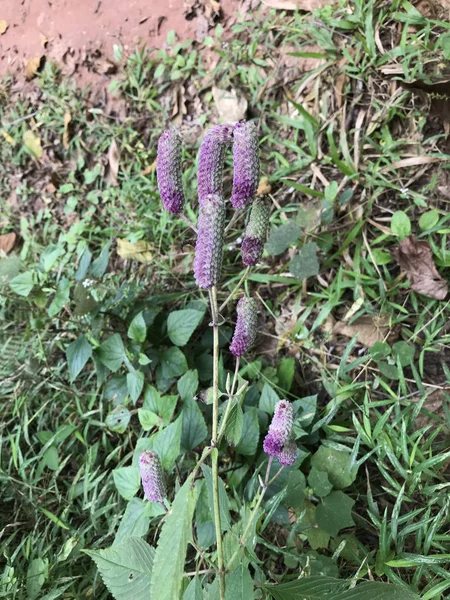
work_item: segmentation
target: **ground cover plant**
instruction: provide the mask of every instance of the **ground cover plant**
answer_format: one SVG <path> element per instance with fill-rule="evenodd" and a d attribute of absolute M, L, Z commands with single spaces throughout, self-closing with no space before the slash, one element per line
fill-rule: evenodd
<path fill-rule="evenodd" d="M 13 99 L 10 79 L 1 80 L 1 330 L 2 360 L 0 364 L 2 411 L 0 543 L 3 561 L 0 594 L 6 598 L 69 598 L 152 597 L 146 586 L 160 585 L 162 597 L 221 598 L 211 456 L 197 470 L 194 487 L 185 485 L 213 437 L 213 338 L 208 293 L 197 286 L 192 273 L 196 236 L 187 223 L 162 208 L 155 172 L 158 140 L 169 121 L 181 130 L 185 218 L 198 227 L 197 159 L 200 141 L 215 123 L 229 121 L 224 100 L 258 128 L 261 174 L 258 195 L 269 207 L 269 232 L 262 259 L 248 270 L 241 257 L 242 239 L 248 226 L 248 210 L 238 211 L 226 235 L 218 304 L 233 296 L 221 312 L 224 322 L 218 329 L 217 375 L 220 405 L 237 407 L 217 455 L 219 510 L 226 598 L 443 598 L 449 594 L 448 471 L 448 265 L 448 163 L 445 70 L 449 26 L 438 6 L 431 10 L 394 0 L 326 7 L 312 13 L 258 12 L 236 24 L 230 36 L 220 28 L 201 46 L 169 39 L 167 48 L 156 53 L 140 49 L 128 56 L 117 47 L 120 74 L 109 86 L 124 102 L 109 108 L 63 79 L 51 62 L 38 74 L 33 92 Z M 262 496 L 267 460 L 263 445 L 278 401 L 292 402 L 297 453 L 295 464 L 285 467 Z M 236 303 L 242 295 L 253 297 L 259 309 L 256 344 L 241 356 L 234 386 L 235 360 L 229 349 L 236 323 Z M 138 460 L 144 451 L 156 452 L 164 470 L 167 495 L 164 505 L 144 498 Z M 178 596 L 150 569 L 164 543 Z M 232 152 L 225 156 L 223 197 L 232 198 Z M 206 51 L 218 58 L 211 70 L 203 65 Z M 106 562 L 112 560 L 117 566 L 107 579 Z M 236 211 L 227 205 L 227 225 Z M 268 482 L 279 468 L 273 463 Z"/>

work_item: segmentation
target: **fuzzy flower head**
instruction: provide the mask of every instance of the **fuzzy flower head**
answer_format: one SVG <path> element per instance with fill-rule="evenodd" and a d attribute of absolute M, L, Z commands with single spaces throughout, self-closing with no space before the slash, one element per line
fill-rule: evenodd
<path fill-rule="evenodd" d="M 223 182 L 223 168 L 227 149 L 232 141 L 234 125 L 226 124 L 219 124 L 209 130 L 203 140 L 200 147 L 198 163 L 198 194 L 200 207 L 204 204 L 211 195 L 218 195 L 222 198 Z"/>
<path fill-rule="evenodd" d="M 252 205 L 250 216 L 245 232 L 241 247 L 241 251 L 243 263 L 247 266 L 254 266 L 259 262 L 263 254 L 264 244 L 266 240 L 270 213 L 270 205 L 267 198 L 257 198 Z"/>
<path fill-rule="evenodd" d="M 230 346 L 230 350 L 234 356 L 239 357 L 249 350 L 254 344 L 256 338 L 257 324 L 257 305 L 253 298 L 242 297 L 237 304 L 237 320 L 232 341 Z"/>
<path fill-rule="evenodd" d="M 231 204 L 237 209 L 242 209 L 246 207 L 254 200 L 258 186 L 260 174 L 260 169 L 258 145 L 258 139 L 256 127 L 253 122 L 241 122 L 236 125 L 234 130 L 233 157 L 234 172 Z"/>
<path fill-rule="evenodd" d="M 264 451 L 271 456 L 275 456 L 279 454 L 290 439 L 293 425 L 293 406 L 288 400 L 281 400 L 275 405 L 274 415 L 267 434 L 264 440 Z"/>
<path fill-rule="evenodd" d="M 209 289 L 219 281 L 221 272 L 223 252 L 223 240 L 225 225 L 225 218 L 226 214 L 225 204 L 221 196 L 217 195 L 209 195 L 203 202 L 200 208 L 197 226 L 197 237 L 194 262 L 194 274 L 197 285 L 201 288 L 205 289 Z"/>
<path fill-rule="evenodd" d="M 158 143 L 157 164 L 157 178 L 160 195 L 163 203 L 164 208 L 173 214 L 177 214 L 181 212 L 184 204 L 184 196 L 182 180 L 182 145 L 181 136 L 178 130 L 174 129 L 163 131 Z"/>
<path fill-rule="evenodd" d="M 140 456 L 139 461 L 140 473 L 145 496 L 149 501 L 156 502 L 163 502 L 167 495 L 164 480 L 162 467 L 158 455 L 152 451 L 144 451 Z"/>
<path fill-rule="evenodd" d="M 286 443 L 281 450 L 277 455 L 278 460 L 282 465 L 287 466 L 291 466 L 295 462 L 297 455 L 297 447 L 295 441 L 291 440 Z"/>

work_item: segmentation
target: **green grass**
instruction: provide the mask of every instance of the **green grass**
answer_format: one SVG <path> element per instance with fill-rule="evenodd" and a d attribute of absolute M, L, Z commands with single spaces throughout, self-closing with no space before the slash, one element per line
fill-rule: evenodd
<path fill-rule="evenodd" d="M 195 160 L 203 127 L 218 120 L 210 86 L 225 82 L 244 94 L 260 126 L 262 167 L 272 186 L 271 238 L 265 258 L 245 283 L 263 306 L 260 341 L 240 373 L 250 384 L 243 406 L 257 412 L 262 436 L 269 418 L 260 401 L 273 392 L 293 400 L 318 395 L 311 419 L 303 419 L 299 445 L 303 455 L 301 489 L 308 503 L 295 501 L 295 483 L 286 477 L 271 491 L 259 529 L 256 553 L 262 564 L 251 563 L 256 582 L 287 582 L 300 572 L 398 583 L 427 600 L 445 598 L 449 592 L 448 478 L 450 410 L 448 304 L 412 293 L 390 254 L 401 236 L 391 230 L 391 217 L 398 209 L 407 214 L 413 233 L 430 243 L 436 264 L 444 278 L 450 265 L 446 185 L 448 153 L 444 127 L 419 97 L 393 84 L 396 77 L 411 83 L 429 72 L 448 24 L 421 18 L 407 1 L 390 3 L 354 2 L 351 9 L 323 9 L 312 18 L 273 11 L 267 19 L 258 14 L 235 26 L 230 40 L 219 27 L 209 45 L 220 59 L 212 72 L 201 66 L 201 47 L 171 43 L 168 51 L 117 54 L 124 66 L 110 89 L 120 91 L 126 103 L 125 114 L 111 112 L 60 77 L 57 68 L 49 63 L 37 80 L 38 98 L 10 99 L 10 81 L 0 84 L 0 128 L 14 140 L 0 145 L 1 232 L 16 231 L 21 237 L 10 258 L 0 258 L 0 371 L 2 399 L 0 548 L 3 559 L 0 598 L 109 598 L 92 560 L 81 551 L 111 546 L 126 505 L 113 480 L 113 470 L 130 465 L 138 440 L 146 437 L 136 413 L 148 391 L 132 404 L 124 387 L 125 375 L 138 371 L 165 395 L 177 394 L 176 382 L 155 365 L 170 342 L 165 321 L 172 310 L 204 307 L 207 297 L 196 288 L 192 275 L 193 240 L 184 223 L 162 212 L 153 169 L 158 137 L 172 114 L 173 89 L 185 85 L 188 115 L 183 118 L 186 215 L 196 220 Z M 351 500 L 353 525 L 326 540 L 312 534 L 319 499 L 309 478 L 318 448 L 349 452 L 358 476 L 344 491 Z M 220 467 L 235 518 L 253 500 L 257 481 L 254 469 L 264 458 L 239 452 L 227 449 Z M 210 334 L 206 317 L 184 350 L 189 368 L 198 370 L 202 396 L 211 380 Z M 368 349 L 357 340 L 330 333 L 334 323 L 350 312 L 350 323 L 363 317 L 382 327 L 387 341 Z M 229 233 L 220 302 L 232 290 L 242 272 L 238 245 L 245 219 L 241 217 Z M 316 43 L 325 60 L 313 73 L 286 73 L 281 66 L 285 52 L 308 53 Z M 95 354 L 72 382 L 66 355 L 67 346 L 84 334 Z M 102 344 L 115 333 L 120 335 L 127 349 L 114 375 L 106 370 Z M 152 261 L 123 260 L 117 253 L 116 238 L 147 242 Z M 313 243 L 321 271 L 302 281 L 293 261 L 309 243 Z M 224 340 L 230 336 L 235 313 L 231 304 L 224 314 L 221 390 L 233 366 Z M 202 447 L 181 455 L 168 480 L 171 491 L 194 465 Z M 121 434 L 104 423 L 114 405 L 126 403 L 131 423 Z M 113 139 L 121 150 L 118 186 L 109 185 L 106 155 Z M 36 162 L 21 140 L 29 128 L 41 139 L 46 159 Z M 143 310 L 147 339 L 139 344 L 126 334 L 133 318 Z M 189 554 L 185 570 L 208 569 L 212 549 L 201 555 Z M 31 289 L 13 287 L 8 282 L 21 272 L 29 274 Z M 149 541 L 154 546 L 162 517 L 151 514 Z M 433 209 L 439 217 L 429 229 L 419 225 L 420 217 Z M 65 113 L 71 113 L 69 148 L 63 146 Z M 434 163 L 407 164 L 406 159 L 424 155 L 437 157 Z M 81 283 L 86 277 L 93 280 L 90 297 Z M 288 501 L 276 494 L 287 485 Z M 199 403 L 209 424 L 209 406 Z M 295 359 L 295 379 L 288 375 Z M 154 362 L 144 365 L 142 354 Z"/>

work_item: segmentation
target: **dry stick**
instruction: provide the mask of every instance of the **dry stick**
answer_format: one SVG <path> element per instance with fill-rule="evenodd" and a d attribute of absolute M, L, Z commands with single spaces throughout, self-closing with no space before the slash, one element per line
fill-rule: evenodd
<path fill-rule="evenodd" d="M 247 267 L 238 283 L 233 290 L 219 308 L 218 310 L 219 314 L 226 306 L 233 297 L 238 290 L 246 279 L 247 278 L 250 271 L 250 267 Z"/>
<path fill-rule="evenodd" d="M 220 590 L 220 600 L 225 600 L 225 581 L 224 562 L 220 520 L 219 489 L 218 460 L 218 422 L 219 392 L 218 388 L 219 380 L 219 340 L 218 321 L 217 298 L 217 291 L 214 285 L 210 292 L 211 309 L 213 330 L 213 412 L 212 435 L 211 445 L 212 449 L 212 469 L 213 501 L 214 517 L 217 547 Z"/>

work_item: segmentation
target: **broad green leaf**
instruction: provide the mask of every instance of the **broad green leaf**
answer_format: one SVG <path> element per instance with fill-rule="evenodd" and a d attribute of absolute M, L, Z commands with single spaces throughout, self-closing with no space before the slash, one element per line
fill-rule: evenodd
<path fill-rule="evenodd" d="M 160 358 L 160 364 L 158 368 L 159 369 L 162 377 L 166 379 L 170 379 L 175 377 L 179 377 L 187 371 L 187 362 L 184 354 L 178 347 L 171 347 L 161 353 Z"/>
<path fill-rule="evenodd" d="M 242 437 L 244 420 L 243 413 L 240 403 L 238 399 L 233 399 L 226 401 L 232 403 L 227 420 L 225 428 L 225 435 L 228 441 L 235 446 L 236 446 Z"/>
<path fill-rule="evenodd" d="M 208 434 L 208 430 L 202 413 L 196 401 L 192 397 L 188 397 L 184 403 L 182 413 L 182 422 L 181 445 L 185 451 L 189 451 L 195 448 L 205 440 Z"/>
<path fill-rule="evenodd" d="M 184 401 L 194 398 L 196 394 L 198 387 L 199 380 L 198 379 L 198 374 L 197 370 L 191 369 L 186 372 L 177 382 L 177 388 L 180 395 L 181 400 Z"/>
<path fill-rule="evenodd" d="M 168 424 L 170 421 L 174 412 L 178 399 L 178 395 L 173 395 L 161 396 L 157 390 L 152 386 L 146 386 L 144 397 L 143 409 L 149 410 L 158 415 L 162 420 L 164 424 Z"/>
<path fill-rule="evenodd" d="M 16 276 L 10 280 L 9 284 L 11 289 L 17 294 L 21 296 L 27 297 L 30 293 L 34 285 L 33 280 L 33 275 L 31 271 L 26 272 Z"/>
<path fill-rule="evenodd" d="M 140 478 L 140 473 L 139 468 L 131 466 L 127 467 L 123 467 L 113 470 L 113 477 L 116 488 L 122 497 L 129 501 L 138 492 L 141 483 Z"/>
<path fill-rule="evenodd" d="M 62 278 L 58 283 L 55 295 L 48 309 L 48 314 L 50 318 L 58 314 L 62 309 L 70 300 L 70 281 L 66 278 Z"/>
<path fill-rule="evenodd" d="M 31 561 L 28 568 L 27 573 L 26 587 L 29 600 L 33 600 L 39 597 L 43 585 L 48 577 L 48 570 L 49 562 L 47 558 L 36 558 Z"/>
<path fill-rule="evenodd" d="M 289 392 L 291 388 L 295 372 L 295 360 L 292 356 L 288 358 L 284 358 L 280 363 L 277 370 L 277 374 L 279 382 L 280 387 Z"/>
<path fill-rule="evenodd" d="M 184 573 L 184 568 L 188 542 L 192 536 L 192 518 L 194 513 L 197 496 L 197 487 L 191 487 L 192 481 L 188 478 L 177 494 L 162 527 L 154 560 L 154 570 L 151 584 L 152 588 L 152 597 L 159 600 L 178 600 L 180 596 L 181 586 Z"/>
<path fill-rule="evenodd" d="M 356 478 L 356 472 L 351 470 L 351 459 L 350 454 L 344 451 L 339 451 L 322 445 L 312 457 L 312 466 L 318 470 L 327 472 L 330 481 L 334 488 L 339 490 L 350 486 Z"/>
<path fill-rule="evenodd" d="M 397 211 L 393 213 L 391 220 L 391 229 L 394 235 L 398 236 L 401 239 L 403 239 L 411 234 L 411 223 L 409 218 L 407 214 L 403 211 Z"/>
<path fill-rule="evenodd" d="M 92 347 L 84 335 L 81 335 L 73 342 L 67 346 L 66 353 L 69 369 L 70 377 L 72 381 L 77 377 L 84 367 L 92 354 Z"/>
<path fill-rule="evenodd" d="M 253 598 L 253 582 L 248 569 L 242 562 L 233 572 L 226 576 L 226 583 L 225 600 L 249 600 Z"/>
<path fill-rule="evenodd" d="M 279 396 L 277 394 L 269 384 L 265 383 L 261 394 L 259 404 L 259 408 L 263 411 L 271 415 L 273 414 L 276 403 L 280 400 Z"/>
<path fill-rule="evenodd" d="M 220 520 L 222 532 L 230 528 L 230 517 L 228 499 L 223 481 L 219 476 L 219 498 Z M 202 464 L 201 468 L 205 479 L 209 502 L 211 520 L 214 521 L 213 502 L 213 493 L 212 470 L 209 466 Z"/>
<path fill-rule="evenodd" d="M 139 312 L 134 318 L 130 324 L 128 331 L 128 337 L 133 340 L 139 343 L 144 342 L 146 337 L 146 324 L 142 312 Z"/>
<path fill-rule="evenodd" d="M 99 348 L 99 357 L 102 363 L 114 372 L 118 370 L 122 364 L 125 358 L 125 349 L 120 334 L 114 334 L 101 344 Z"/>
<path fill-rule="evenodd" d="M 288 506 L 294 508 L 299 508 L 303 504 L 304 500 L 304 491 L 306 487 L 306 482 L 305 477 L 301 471 L 297 470 L 293 470 L 289 473 L 286 494 L 283 501 Z"/>
<path fill-rule="evenodd" d="M 138 417 L 141 425 L 144 431 L 148 431 L 154 427 L 159 424 L 160 420 L 159 416 L 153 412 L 145 409 L 141 407 L 138 411 Z"/>
<path fill-rule="evenodd" d="M 316 518 L 319 528 L 335 537 L 341 529 L 353 526 L 354 522 L 352 516 L 352 511 L 355 501 L 341 491 L 334 491 L 324 498 L 320 504 L 316 507 Z"/>
<path fill-rule="evenodd" d="M 43 457 L 48 468 L 54 471 L 58 469 L 59 464 L 59 460 L 57 448 L 52 444 L 44 453 Z"/>
<path fill-rule="evenodd" d="M 131 418 L 131 413 L 125 406 L 119 405 L 114 408 L 107 416 L 105 420 L 105 423 L 109 430 L 118 433 L 124 433 L 127 428 Z"/>
<path fill-rule="evenodd" d="M 106 270 L 108 265 L 111 243 L 112 242 L 107 242 L 103 248 L 98 258 L 93 261 L 91 265 L 89 270 L 89 274 L 96 278 L 99 278 L 103 276 Z"/>
<path fill-rule="evenodd" d="M 123 404 L 128 394 L 127 383 L 125 375 L 115 375 L 110 379 L 109 379 L 105 386 L 104 393 L 105 398 L 113 402 L 117 405 Z"/>
<path fill-rule="evenodd" d="M 152 570 L 155 558 L 155 550 L 139 537 L 128 537 L 118 544 L 105 549 L 96 551 L 90 550 L 82 550 L 94 560 L 105 584 L 116 600 L 150 600 L 152 585 L 151 580 Z"/>
<path fill-rule="evenodd" d="M 410 365 L 414 359 L 415 353 L 415 348 L 407 343 L 403 341 L 398 341 L 393 345 L 392 350 L 392 354 L 398 363 L 403 367 Z"/>
<path fill-rule="evenodd" d="M 260 433 L 259 428 L 259 423 L 257 413 L 257 408 L 251 407 L 245 411 L 244 415 L 242 436 L 240 441 L 236 447 L 236 453 L 246 456 L 253 456 L 256 452 L 258 445 Z"/>
<path fill-rule="evenodd" d="M 300 228 L 293 222 L 289 222 L 271 231 L 266 247 L 267 252 L 273 256 L 281 254 L 292 244 L 297 241 L 301 233 Z"/>
<path fill-rule="evenodd" d="M 138 498 L 134 497 L 128 503 L 124 514 L 122 518 L 114 540 L 114 545 L 121 543 L 126 537 L 141 537 L 147 534 L 149 528 L 150 520 L 146 510 L 149 503 Z"/>
<path fill-rule="evenodd" d="M 128 393 L 134 405 L 142 393 L 144 383 L 144 373 L 140 371 L 134 369 L 128 373 L 126 377 L 127 383 L 127 387 Z"/>
<path fill-rule="evenodd" d="M 299 252 L 291 261 L 289 267 L 290 272 L 296 280 L 301 281 L 310 277 L 315 276 L 319 273 L 320 267 L 317 255 L 317 247 L 315 243 L 311 242 L 304 245 Z"/>
<path fill-rule="evenodd" d="M 373 345 L 369 350 L 371 357 L 377 360 L 388 357 L 391 353 L 391 349 L 388 343 L 377 341 Z"/>
<path fill-rule="evenodd" d="M 199 577 L 194 577 L 190 582 L 188 586 L 183 595 L 183 600 L 203 600 L 203 593 L 202 588 L 201 581 Z"/>
<path fill-rule="evenodd" d="M 431 210 L 421 215 L 418 223 L 421 230 L 424 231 L 431 229 L 438 223 L 439 219 L 439 214 L 436 210 Z"/>
<path fill-rule="evenodd" d="M 153 449 L 158 455 L 164 469 L 169 470 L 172 468 L 180 452 L 182 421 L 181 416 L 177 420 L 169 425 L 164 429 L 154 436 Z"/>
<path fill-rule="evenodd" d="M 333 487 L 329 480 L 328 475 L 325 471 L 320 471 L 313 467 L 310 472 L 308 476 L 308 482 L 309 486 L 313 489 L 314 494 L 319 497 L 324 497 L 328 495 L 331 491 Z"/>
<path fill-rule="evenodd" d="M 317 394 L 311 396 L 305 397 L 298 400 L 294 401 L 294 410 L 297 415 L 296 421 L 297 419 L 302 427 L 306 427 L 311 424 L 316 414 L 317 408 Z"/>
<path fill-rule="evenodd" d="M 404 586 L 379 582 L 366 582 L 359 584 L 351 590 L 347 590 L 336 595 L 332 600 L 420 600 L 418 595 L 411 591 L 406 585 Z"/>
<path fill-rule="evenodd" d="M 189 340 L 197 326 L 200 324 L 204 317 L 204 313 L 193 309 L 186 309 L 172 312 L 168 317 L 167 328 L 168 335 L 173 344 L 177 346 L 184 346 Z"/>

